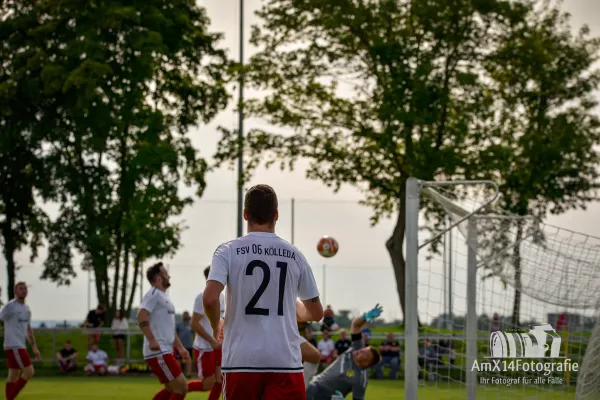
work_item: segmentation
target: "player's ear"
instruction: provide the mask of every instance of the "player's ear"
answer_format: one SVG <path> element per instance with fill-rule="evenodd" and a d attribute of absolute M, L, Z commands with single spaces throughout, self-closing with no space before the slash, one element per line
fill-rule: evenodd
<path fill-rule="evenodd" d="M 247 222 L 248 218 L 248 217 L 246 209 L 244 209 L 243 212 L 243 216 L 244 220 L 246 220 Z"/>
<path fill-rule="evenodd" d="M 274 220 L 275 222 L 278 221 L 278 210 L 275 210 L 274 216 Z"/>

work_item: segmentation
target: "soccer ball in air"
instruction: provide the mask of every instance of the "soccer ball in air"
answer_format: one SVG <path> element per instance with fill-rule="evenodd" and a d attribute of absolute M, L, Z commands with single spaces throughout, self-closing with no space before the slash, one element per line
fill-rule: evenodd
<path fill-rule="evenodd" d="M 338 242 L 333 238 L 329 236 L 325 235 L 318 241 L 317 245 L 317 249 L 320 255 L 326 258 L 330 258 L 337 254 L 339 247 Z"/>

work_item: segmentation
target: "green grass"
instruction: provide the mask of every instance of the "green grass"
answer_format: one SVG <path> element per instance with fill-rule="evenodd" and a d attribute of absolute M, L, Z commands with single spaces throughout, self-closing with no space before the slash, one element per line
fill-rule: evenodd
<path fill-rule="evenodd" d="M 44 399 L 49 400 L 77 399 L 94 400 L 150 400 L 160 386 L 156 379 L 148 377 L 87 378 L 83 377 L 63 378 L 34 378 L 23 391 L 18 400 Z M 570 388 L 565 394 L 562 387 L 555 388 L 560 392 L 551 393 L 538 391 L 533 388 L 524 388 L 492 387 L 488 386 L 479 390 L 477 400 L 503 400 L 508 399 L 531 400 L 557 400 L 574 399 L 574 392 Z M 466 398 L 464 387 L 443 382 L 425 384 L 419 390 L 419 400 L 462 400 Z M 403 381 L 375 381 L 369 381 L 367 392 L 367 400 L 395 400 L 404 398 Z M 192 400 L 207 400 L 207 393 L 191 393 L 185 398 Z"/>

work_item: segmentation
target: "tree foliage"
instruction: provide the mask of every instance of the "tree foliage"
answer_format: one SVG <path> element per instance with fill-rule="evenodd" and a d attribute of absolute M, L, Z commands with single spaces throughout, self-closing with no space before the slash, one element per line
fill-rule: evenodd
<path fill-rule="evenodd" d="M 529 49 L 510 46 L 516 31 L 526 36 L 533 27 L 527 23 L 535 14 L 535 2 L 485 1 L 459 1 L 335 0 L 268 0 L 258 13 L 262 24 L 253 28 L 252 42 L 259 50 L 243 71 L 245 78 L 260 94 L 243 105 L 247 114 L 264 120 L 271 128 L 250 130 L 240 149 L 235 133 L 224 129 L 217 155 L 218 164 L 233 160 L 241 150 L 249 162 L 248 174 L 263 162 L 291 168 L 300 157 L 310 159 L 307 178 L 321 180 L 336 191 L 343 184 L 353 185 L 364 193 L 363 204 L 373 208 L 373 224 L 383 217 L 395 216 L 396 225 L 386 245 L 393 264 L 400 302 L 404 310 L 405 266 L 403 251 L 405 215 L 405 182 L 410 175 L 426 180 L 474 177 L 476 172 L 496 169 L 481 152 L 489 153 L 490 143 L 496 143 L 500 123 L 490 112 L 502 96 L 496 88 L 524 84 L 522 76 L 514 76 L 515 82 L 489 68 L 498 59 L 503 59 L 507 70 L 528 63 Z M 434 226 L 440 225 L 440 208 L 424 201 Z"/>
<path fill-rule="evenodd" d="M 146 1 L 133 5 L 128 2 L 33 1 L 27 12 L 13 17 L 29 19 L 31 25 L 28 30 L 14 34 L 36 42 L 35 55 L 29 62 L 40 66 L 36 76 L 41 80 L 45 102 L 39 109 L 35 130 L 49 132 L 47 158 L 56 170 L 54 181 L 59 193 L 60 215 L 53 224 L 49 241 L 49 253 L 42 278 L 68 285 L 76 272 L 73 262 L 73 249 L 84 256 L 83 268 L 93 270 L 99 302 L 106 304 L 111 312 L 118 308 L 130 308 L 139 270 L 145 260 L 171 254 L 179 248 L 182 222 L 175 219 L 193 199 L 178 192 L 180 183 L 196 187 L 196 195 L 201 195 L 205 185 L 206 162 L 200 157 L 187 135 L 189 128 L 199 122 L 207 122 L 225 107 L 228 99 L 224 78 L 228 63 L 223 51 L 216 47 L 221 36 L 208 31 L 209 21 L 203 9 L 188 1 Z M 133 259 L 134 271 L 130 274 Z"/>
<path fill-rule="evenodd" d="M 0 241 L 7 267 L 7 295 L 10 300 L 14 295 L 15 274 L 18 268 L 15 258 L 17 252 L 28 246 L 32 251 L 31 262 L 37 257 L 37 249 L 41 244 L 48 222 L 47 216 L 36 202 L 36 196 L 46 199 L 52 198 L 51 169 L 47 164 L 42 150 L 44 134 L 33 129 L 36 120 L 38 108 L 43 104 L 42 89 L 39 65 L 30 61 L 35 58 L 35 48 L 30 47 L 30 42 L 21 37 L 20 32 L 26 31 L 31 25 L 30 18 L 15 17 L 0 20 L 0 228 L 1 232 Z M 0 5 L 0 17 L 9 14 L 9 9 L 17 13 L 27 8 L 19 2 L 7 2 Z"/>
<path fill-rule="evenodd" d="M 494 103 L 490 110 L 490 120 L 496 121 L 485 134 L 482 149 L 478 155 L 481 164 L 487 167 L 473 172 L 472 178 L 492 178 L 499 184 L 501 197 L 495 206 L 518 217 L 531 216 L 543 221 L 548 213 L 559 214 L 572 209 L 585 209 L 587 203 L 596 199 L 596 192 L 599 187 L 597 166 L 600 161 L 597 147 L 600 142 L 600 121 L 594 111 L 598 103 L 593 94 L 600 84 L 600 72 L 593 67 L 598 58 L 599 39 L 590 37 L 588 27 L 583 27 L 575 36 L 569 24 L 569 16 L 556 8 L 551 7 L 528 18 L 525 23 L 507 30 L 504 44 L 484 65 L 495 83 L 489 90 Z M 498 253 L 499 247 L 510 250 L 502 252 L 502 257 L 497 257 L 492 269 L 506 273 L 502 267 L 509 266 L 514 270 L 512 280 L 516 290 L 512 313 L 512 325 L 520 326 L 520 300 L 522 291 L 520 242 L 529 235 L 539 246 L 544 246 L 544 236 L 530 220 L 517 218 L 502 221 L 496 229 L 483 229 L 488 235 L 487 253 Z"/>

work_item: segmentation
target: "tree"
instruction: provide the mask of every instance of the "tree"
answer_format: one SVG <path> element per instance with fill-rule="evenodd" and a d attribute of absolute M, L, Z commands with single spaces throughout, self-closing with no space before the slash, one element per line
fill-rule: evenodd
<path fill-rule="evenodd" d="M 574 37 L 569 21 L 569 16 L 555 7 L 551 7 L 538 14 L 532 14 L 524 23 L 509 30 L 502 46 L 488 58 L 485 67 L 496 84 L 490 89 L 495 101 L 490 113 L 498 122 L 490 129 L 494 142 L 489 141 L 479 155 L 481 163 L 488 166 L 472 174 L 473 178 L 491 178 L 499 183 L 501 196 L 496 206 L 516 216 L 533 216 L 540 222 L 549 214 L 559 214 L 571 209 L 585 209 L 587 203 L 597 199 L 595 193 L 599 187 L 597 166 L 600 162 L 597 147 L 600 143 L 600 122 L 594 110 L 598 103 L 593 92 L 599 88 L 600 72 L 592 66 L 598 58 L 599 39 L 590 37 L 589 29 L 585 27 Z M 544 237 L 528 219 L 503 220 L 500 229 L 481 229 L 490 235 L 488 253 L 503 254 L 493 263 L 508 265 L 513 269 L 515 292 L 512 314 L 512 325 L 519 328 L 522 287 L 520 243 L 526 236 L 532 236 L 538 245 L 544 246 Z M 510 250 L 499 253 L 498 245 Z M 503 267 L 495 270 L 505 272 Z"/>
<path fill-rule="evenodd" d="M 39 108 L 44 101 L 42 84 L 39 74 L 41 67 L 36 62 L 36 48 L 24 32 L 34 25 L 31 19 L 21 14 L 28 7 L 20 2 L 7 1 L 0 4 L 0 54 L 0 226 L 1 234 L 0 238 L 7 269 L 7 295 L 10 300 L 14 295 L 15 274 L 18 268 L 14 255 L 25 246 L 29 246 L 32 252 L 31 262 L 37 257 L 37 250 L 41 243 L 48 221 L 47 216 L 36 202 L 36 197 L 40 196 L 46 200 L 52 198 L 51 170 L 45 159 L 42 149 L 44 133 L 33 129 Z"/>
<path fill-rule="evenodd" d="M 49 239 L 49 254 L 42 277 L 66 285 L 76 273 L 72 263 L 72 248 L 84 256 L 83 268 L 93 270 L 99 302 L 108 305 L 110 316 L 115 309 L 130 303 L 129 280 L 137 278 L 137 274 L 129 275 L 131 254 L 141 258 L 133 263 L 139 267 L 144 259 L 167 254 L 177 249 L 181 223 L 173 220 L 193 198 L 178 193 L 178 183 L 196 187 L 197 196 L 203 192 L 206 164 L 186 136 L 188 129 L 199 121 L 207 122 L 227 104 L 224 76 L 228 65 L 224 52 L 215 47 L 221 36 L 207 31 L 208 20 L 203 9 L 188 1 L 148 1 L 131 6 L 126 2 L 99 3 L 72 1 L 35 2 L 28 16 L 38 24 L 24 33 L 43 43 L 35 49 L 45 98 L 35 129 L 52 132 L 48 139 L 48 157 L 56 171 L 55 184 L 59 187 L 60 215 L 53 225 Z M 146 235 L 153 236 L 148 240 L 141 239 Z"/>
<path fill-rule="evenodd" d="M 216 158 L 219 165 L 236 158 L 239 152 L 245 152 L 248 174 L 266 158 L 266 166 L 280 160 L 282 167 L 292 167 L 299 158 L 310 159 L 307 178 L 320 180 L 337 191 L 343 183 L 351 185 L 364 192 L 363 204 L 373 209 L 372 223 L 376 223 L 383 217 L 395 216 L 396 225 L 386 245 L 393 265 L 401 307 L 405 310 L 405 261 L 403 251 L 405 231 L 405 182 L 411 175 L 426 180 L 463 178 L 473 149 L 474 133 L 487 112 L 485 81 L 481 75 L 483 62 L 487 53 L 498 47 L 508 26 L 522 20 L 531 9 L 530 5 L 505 1 L 451 1 L 344 0 L 334 1 L 312 0 L 269 0 L 258 13 L 263 25 L 254 27 L 251 41 L 259 50 L 242 71 L 250 85 L 263 92 L 260 98 L 248 100 L 243 106 L 249 116 L 263 119 L 272 127 L 289 128 L 289 134 L 258 129 L 251 130 L 240 148 L 235 132 L 224 130 Z"/>

